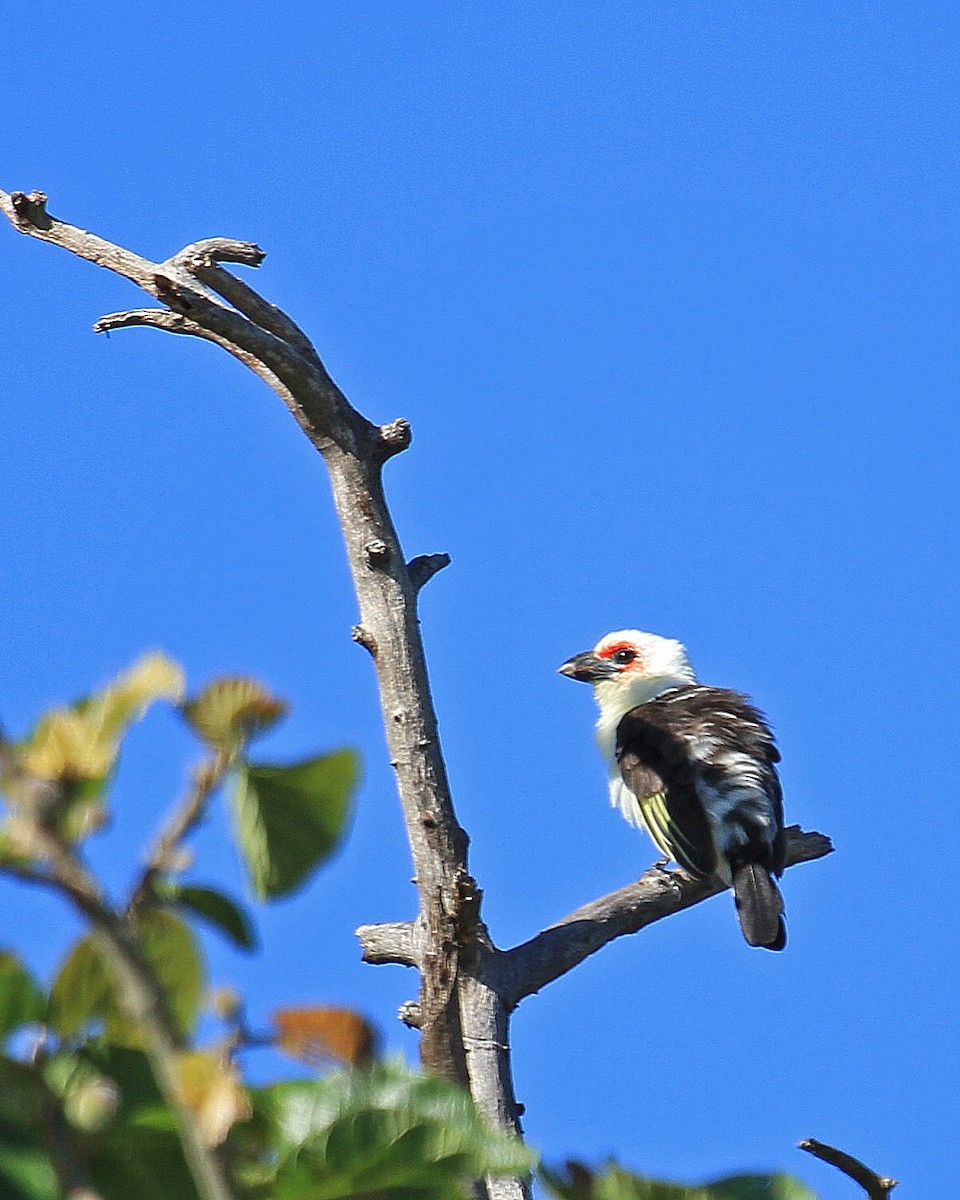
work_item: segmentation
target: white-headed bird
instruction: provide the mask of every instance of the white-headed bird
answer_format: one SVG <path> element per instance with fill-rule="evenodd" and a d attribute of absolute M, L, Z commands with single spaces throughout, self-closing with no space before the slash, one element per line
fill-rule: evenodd
<path fill-rule="evenodd" d="M 763 715 L 740 692 L 699 685 L 681 642 L 633 629 L 608 633 L 593 650 L 573 656 L 558 669 L 566 676 L 592 684 L 600 710 L 596 731 L 597 744 L 609 767 L 611 801 L 631 824 L 646 828 L 661 852 L 697 878 L 716 876 L 733 888 L 742 933 L 749 945 L 781 950 L 786 942 L 782 897 L 776 882 L 786 865 L 782 794 L 775 763 L 781 758 Z"/>

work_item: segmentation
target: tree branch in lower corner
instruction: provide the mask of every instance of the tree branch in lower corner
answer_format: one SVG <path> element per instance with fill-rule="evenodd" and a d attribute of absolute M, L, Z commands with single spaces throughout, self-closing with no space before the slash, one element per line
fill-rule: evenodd
<path fill-rule="evenodd" d="M 798 1143 L 798 1148 L 835 1167 L 863 1188 L 870 1200 L 886 1200 L 891 1190 L 899 1184 L 897 1180 L 879 1175 L 859 1160 L 839 1149 L 813 1139 L 805 1139 Z"/>

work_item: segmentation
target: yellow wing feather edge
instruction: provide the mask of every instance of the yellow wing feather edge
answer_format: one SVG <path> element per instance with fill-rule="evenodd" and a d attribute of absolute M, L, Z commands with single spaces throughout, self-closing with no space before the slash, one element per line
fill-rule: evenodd
<path fill-rule="evenodd" d="M 650 836 L 662 853 L 673 859 L 683 868 L 696 877 L 702 877 L 702 871 L 696 867 L 691 856 L 691 847 L 678 826 L 673 822 L 666 804 L 666 794 L 662 790 L 639 799 L 639 807 Z"/>

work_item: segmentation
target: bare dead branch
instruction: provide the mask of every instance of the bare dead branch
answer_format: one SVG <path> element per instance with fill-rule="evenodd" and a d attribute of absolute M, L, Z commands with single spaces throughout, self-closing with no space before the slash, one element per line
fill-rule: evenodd
<path fill-rule="evenodd" d="M 253 321 L 260 327 L 278 336 L 315 366 L 322 368 L 322 364 L 310 340 L 290 318 L 278 308 L 267 302 L 243 281 L 219 266 L 212 265 L 194 270 L 198 278 L 229 302 L 235 308 Z"/>
<path fill-rule="evenodd" d="M 266 253 L 254 243 L 234 241 L 227 239 L 207 239 L 186 247 L 169 261 L 174 274 L 180 269 L 188 272 L 226 300 L 236 309 L 263 329 L 278 336 L 316 366 L 323 368 L 310 339 L 282 310 L 268 302 L 244 282 L 217 264 L 224 262 L 234 262 L 253 267 L 260 266 Z"/>
<path fill-rule="evenodd" d="M 281 378 L 288 378 L 302 386 L 308 384 L 311 391 L 317 390 L 318 382 L 325 385 L 318 399 L 326 411 L 317 414 L 325 426 L 334 419 L 337 399 L 345 403 L 324 372 L 310 363 L 307 370 L 301 354 L 270 329 L 263 327 L 240 311 L 223 304 L 193 276 L 181 277 L 181 272 L 170 271 L 164 263 L 153 275 L 151 290 L 161 301 L 213 333 L 255 356 Z M 336 431 L 329 429 L 324 431 L 328 437 Z"/>
<path fill-rule="evenodd" d="M 35 191 L 28 194 L 21 192 L 14 192 L 10 198 L 13 211 L 15 215 L 14 222 L 17 226 L 31 226 L 43 230 L 49 230 L 53 224 L 45 209 L 47 197 L 45 193 Z"/>
<path fill-rule="evenodd" d="M 108 333 L 113 330 L 140 326 L 153 328 L 172 333 L 191 336 L 211 342 L 228 352 L 259 377 L 273 390 L 284 399 L 288 409 L 296 415 L 297 402 L 279 379 L 253 355 L 241 349 L 228 340 L 217 335 L 181 314 L 165 309 L 137 309 L 106 315 L 94 324 L 94 331 Z"/>
<path fill-rule="evenodd" d="M 216 264 L 220 261 L 235 261 L 256 267 L 265 253 L 252 243 L 234 242 L 224 239 L 209 239 L 187 247 L 158 268 L 155 277 L 164 280 L 193 276 L 210 290 L 220 295 L 239 312 L 267 332 L 274 334 L 322 369 L 311 342 L 295 323 L 279 309 L 267 302 L 245 283 Z M 115 313 L 100 319 L 94 326 L 96 332 L 103 332 L 135 325 L 148 325 L 169 331 L 204 336 L 202 327 L 181 314 L 163 310 L 133 310 L 127 313 Z M 158 285 L 159 292 L 170 288 L 167 283 Z"/>
<path fill-rule="evenodd" d="M 724 890 L 726 886 L 718 879 L 695 880 L 680 870 L 669 870 L 657 864 L 635 882 L 583 906 L 530 940 L 502 954 L 499 968 L 502 974 L 505 1001 L 512 1009 L 523 999 L 564 974 L 617 937 L 634 933 L 658 920 L 692 906 Z M 787 866 L 822 858 L 833 850 L 830 840 L 820 833 L 803 833 L 797 825 L 788 829 Z"/>
<path fill-rule="evenodd" d="M 879 1175 L 859 1160 L 843 1151 L 814 1139 L 806 1139 L 798 1143 L 798 1147 L 819 1159 L 837 1168 L 860 1186 L 866 1193 L 870 1200 L 886 1200 L 889 1194 L 898 1184 L 897 1180 Z"/>
<path fill-rule="evenodd" d="M 169 332 L 189 334 L 193 336 L 208 337 L 205 331 L 198 325 L 179 313 L 172 312 L 168 309 L 159 309 L 149 308 L 128 310 L 105 315 L 96 322 L 93 327 L 95 333 L 107 333 L 121 329 L 140 326 L 161 329 Z"/>
<path fill-rule="evenodd" d="M 421 1028 L 422 1018 L 420 1005 L 418 1001 L 410 1000 L 405 1002 L 400 1006 L 397 1014 L 400 1021 L 410 1028 L 419 1030 Z"/>
<path fill-rule="evenodd" d="M 362 625 L 357 624 L 352 627 L 351 632 L 351 639 L 362 646 L 375 658 L 377 650 L 376 641 L 371 632 Z"/>
<path fill-rule="evenodd" d="M 282 386 L 274 387 L 314 445 L 323 453 L 337 437 L 353 452 L 381 443 L 379 430 L 351 407 L 313 352 L 310 362 L 280 336 L 215 298 L 214 293 L 188 272 L 175 255 L 165 263 L 155 263 L 47 213 L 45 193 L 0 193 L 0 208 L 18 231 L 61 247 L 85 259 L 125 277 L 190 321 L 193 325 L 165 325 L 142 310 L 135 319 L 122 321 L 117 314 L 102 330 L 140 324 L 201 337 L 221 344 L 268 382 L 273 378 Z M 209 239 L 191 246 L 212 244 L 218 247 L 249 245 L 222 239 Z"/>
<path fill-rule="evenodd" d="M 51 216 L 46 210 L 46 194 L 35 191 L 26 196 L 23 192 L 6 193 L 0 190 L 0 208 L 18 231 L 62 247 L 87 260 L 124 276 L 145 289 L 151 292 L 151 276 L 157 269 L 157 265 L 80 228 L 69 225 Z"/>

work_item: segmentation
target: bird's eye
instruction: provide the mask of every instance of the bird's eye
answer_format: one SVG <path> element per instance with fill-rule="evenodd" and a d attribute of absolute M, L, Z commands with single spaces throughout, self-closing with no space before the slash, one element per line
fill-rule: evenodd
<path fill-rule="evenodd" d="M 627 665 L 635 660 L 637 656 L 636 650 L 629 648 L 619 648 L 613 655 L 613 661 L 619 665 Z"/>

